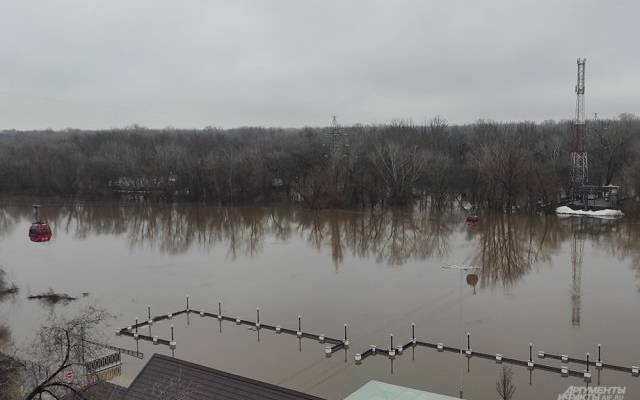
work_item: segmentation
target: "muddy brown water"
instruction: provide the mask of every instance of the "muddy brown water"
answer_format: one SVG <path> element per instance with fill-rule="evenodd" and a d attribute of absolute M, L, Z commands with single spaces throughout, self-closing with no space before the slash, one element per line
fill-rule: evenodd
<path fill-rule="evenodd" d="M 176 357 L 331 399 L 340 399 L 372 379 L 457 397 L 461 383 L 466 399 L 494 399 L 499 365 L 476 357 L 467 361 L 454 354 L 418 348 L 392 360 L 377 355 L 356 366 L 352 357 L 372 345 L 387 346 L 391 332 L 398 342 L 407 342 L 414 321 L 418 338 L 457 346 L 469 330 L 473 349 L 527 360 L 529 341 L 536 350 L 582 357 L 601 343 L 605 361 L 626 366 L 640 365 L 640 221 L 630 217 L 614 220 L 528 216 L 483 215 L 479 227 L 466 227 L 462 211 L 389 210 L 385 212 L 325 211 L 317 212 L 280 206 L 223 208 L 189 204 L 164 206 L 111 202 L 68 202 L 45 199 L 5 199 L 0 202 L 0 263 L 7 279 L 20 286 L 20 294 L 1 299 L 0 321 L 9 326 L 16 344 L 27 345 L 35 330 L 52 312 L 70 314 L 89 303 L 103 307 L 115 315 L 103 338 L 114 345 L 136 349 L 133 339 L 113 335 L 114 329 L 146 318 L 147 303 L 155 315 L 184 309 L 185 295 L 190 294 L 191 308 L 216 312 L 218 301 L 222 301 L 224 313 L 252 320 L 259 305 L 262 322 L 296 329 L 298 313 L 302 315 L 303 330 L 340 338 L 345 321 L 349 326 L 350 348 L 325 359 L 322 344 L 308 340 L 251 329 L 196 316 L 175 318 Z M 571 385 L 584 385 L 582 379 L 513 366 L 516 399 L 555 399 Z M 592 385 L 626 386 L 626 399 L 640 398 L 640 379 L 624 373 L 606 370 L 593 375 Z M 34 201 L 42 205 L 42 213 L 53 226 L 53 240 L 48 243 L 31 243 L 27 236 Z M 123 356 L 124 362 L 116 382 L 128 385 L 153 352 L 172 354 L 169 348 L 140 342 L 145 361 Z M 51 305 L 28 300 L 26 296 L 51 289 L 79 297 L 75 303 Z M 451 264 L 482 265 L 475 288 L 458 272 L 441 268 Z M 169 338 L 168 321 L 152 327 L 152 334 Z M 557 366 L 558 360 L 535 360 Z"/>

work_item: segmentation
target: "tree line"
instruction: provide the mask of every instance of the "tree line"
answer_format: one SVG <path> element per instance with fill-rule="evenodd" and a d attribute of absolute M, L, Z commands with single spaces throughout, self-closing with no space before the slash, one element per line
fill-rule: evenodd
<path fill-rule="evenodd" d="M 434 207 L 446 207 L 454 201 L 463 200 L 477 207 L 511 211 L 516 208 L 534 210 L 542 204 L 555 204 L 569 189 L 572 122 L 568 121 L 524 122 L 503 123 L 483 121 L 465 125 L 449 125 L 443 118 L 437 117 L 420 126 L 402 120 L 380 125 L 287 129 L 252 127 L 232 129 L 207 128 L 198 130 L 150 129 L 138 126 L 96 131 L 69 129 L 62 131 L 1 131 L 0 136 L 0 193 L 96 198 L 127 194 L 171 200 L 180 198 L 216 204 L 241 204 L 287 200 L 299 202 L 311 208 L 343 207 L 348 208 L 407 206 L 417 202 Z M 618 119 L 589 121 L 587 128 L 587 150 L 589 154 L 589 183 L 598 185 L 622 184 L 631 195 L 640 188 L 640 120 L 629 114 L 622 114 Z"/>

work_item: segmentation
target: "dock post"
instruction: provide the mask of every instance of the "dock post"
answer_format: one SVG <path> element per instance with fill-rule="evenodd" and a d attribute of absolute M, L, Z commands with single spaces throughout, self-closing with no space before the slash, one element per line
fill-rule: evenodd
<path fill-rule="evenodd" d="M 596 363 L 596 368 L 598 369 L 602 369 L 603 367 L 603 365 L 601 357 L 601 344 L 598 344 L 598 359 Z"/>
<path fill-rule="evenodd" d="M 153 324 L 153 320 L 151 316 L 151 306 L 149 305 L 147 306 L 148 310 L 148 324 L 151 325 Z"/>
<path fill-rule="evenodd" d="M 412 333 L 411 340 L 413 345 L 417 344 L 416 343 L 415 328 L 415 323 L 412 323 L 411 325 Z"/>
<path fill-rule="evenodd" d="M 394 358 L 395 356 L 395 351 L 393 343 L 394 336 L 392 332 L 390 335 L 390 346 L 388 354 L 390 358 Z"/>
<path fill-rule="evenodd" d="M 347 334 L 347 325 L 345 322 L 344 327 L 344 339 L 343 343 L 345 347 L 349 346 L 349 342 Z"/>
<path fill-rule="evenodd" d="M 189 295 L 186 295 L 186 310 L 188 314 L 190 310 L 189 303 Z"/>
<path fill-rule="evenodd" d="M 172 323 L 170 327 L 171 329 L 171 340 L 169 344 L 169 346 L 173 351 L 176 347 L 176 342 L 174 338 L 174 326 Z"/>
<path fill-rule="evenodd" d="M 258 306 L 256 309 L 256 315 L 257 313 L 256 319 L 256 323 L 255 325 L 259 330 L 260 326 L 260 310 Z"/>
<path fill-rule="evenodd" d="M 135 321 L 135 333 L 138 333 L 138 318 L 136 318 Z"/>
<path fill-rule="evenodd" d="M 222 320 L 222 303 L 220 300 L 218 303 L 218 320 Z"/>
<path fill-rule="evenodd" d="M 534 368 L 534 365 L 532 357 L 532 343 L 529 343 L 529 358 L 527 362 L 527 366 L 530 370 Z"/>
<path fill-rule="evenodd" d="M 296 333 L 298 337 L 300 337 L 302 336 L 301 321 L 301 315 L 298 315 L 298 329 Z"/>
<path fill-rule="evenodd" d="M 586 370 L 583 375 L 585 381 L 587 381 L 587 382 L 591 380 L 591 374 L 589 364 L 590 353 L 586 353 Z"/>

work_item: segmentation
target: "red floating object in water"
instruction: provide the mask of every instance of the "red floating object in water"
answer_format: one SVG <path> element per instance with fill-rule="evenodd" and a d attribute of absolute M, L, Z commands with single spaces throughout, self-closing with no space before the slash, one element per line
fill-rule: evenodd
<path fill-rule="evenodd" d="M 473 286 L 473 293 L 475 296 L 476 292 L 476 286 L 478 282 L 479 278 L 478 275 L 471 273 L 466 276 L 466 281 L 468 285 Z"/>
<path fill-rule="evenodd" d="M 478 216 L 476 215 L 471 215 L 466 218 L 466 222 L 469 226 L 473 226 L 478 225 L 480 221 Z"/>
<path fill-rule="evenodd" d="M 29 230 L 29 237 L 32 242 L 45 242 L 50 241 L 52 236 L 52 232 L 50 227 L 47 223 L 40 220 L 39 215 L 39 206 L 34 204 L 35 222 L 31 226 Z"/>

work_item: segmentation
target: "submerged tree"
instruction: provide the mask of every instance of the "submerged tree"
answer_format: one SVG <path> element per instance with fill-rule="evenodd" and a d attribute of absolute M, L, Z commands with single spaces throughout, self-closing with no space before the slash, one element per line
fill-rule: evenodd
<path fill-rule="evenodd" d="M 6 273 L 1 264 L 0 266 L 0 302 L 6 297 L 11 295 L 15 295 L 18 291 L 18 287 L 13 283 L 8 282 L 5 277 Z"/>

